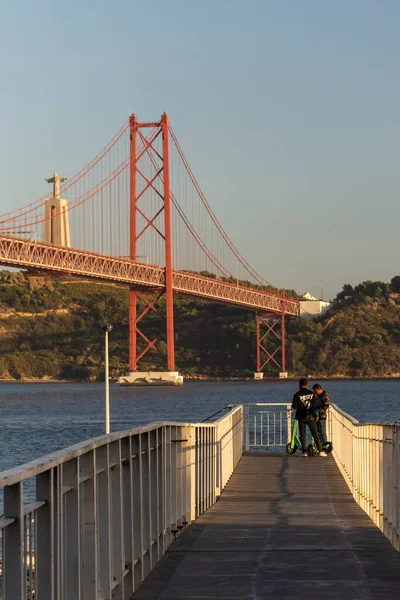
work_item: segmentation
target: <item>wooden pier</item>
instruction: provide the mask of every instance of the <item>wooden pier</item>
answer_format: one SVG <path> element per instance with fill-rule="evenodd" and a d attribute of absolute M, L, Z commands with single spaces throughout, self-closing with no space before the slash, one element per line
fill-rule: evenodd
<path fill-rule="evenodd" d="M 400 594 L 400 555 L 354 500 L 332 457 L 324 458 L 304 458 L 299 454 L 290 457 L 282 453 L 246 453 L 240 461 L 218 502 L 181 534 L 133 596 L 133 600 L 222 599 L 229 600 L 300 599 L 349 600 L 392 600 Z"/>

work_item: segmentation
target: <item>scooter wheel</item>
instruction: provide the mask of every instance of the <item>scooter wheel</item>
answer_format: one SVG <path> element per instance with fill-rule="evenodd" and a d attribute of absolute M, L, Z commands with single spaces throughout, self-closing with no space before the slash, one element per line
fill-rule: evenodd
<path fill-rule="evenodd" d="M 333 446 L 331 442 L 325 442 L 322 447 L 324 451 L 328 454 L 332 452 L 333 448 Z"/>
<path fill-rule="evenodd" d="M 292 447 L 291 443 L 288 443 L 286 446 L 286 451 L 289 455 L 293 455 L 297 450 L 297 446 Z"/>
<path fill-rule="evenodd" d="M 314 448 L 312 444 L 309 444 L 308 449 L 307 447 L 308 454 L 309 456 L 313 456 L 315 453 L 315 452 Z"/>

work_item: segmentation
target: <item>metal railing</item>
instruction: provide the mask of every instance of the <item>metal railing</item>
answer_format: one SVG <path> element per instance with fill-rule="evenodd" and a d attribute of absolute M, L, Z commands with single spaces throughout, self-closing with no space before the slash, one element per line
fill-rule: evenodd
<path fill-rule="evenodd" d="M 327 438 L 333 445 L 333 455 L 338 466 L 356 501 L 371 518 L 391 542 L 396 549 L 400 551 L 400 422 L 390 423 L 360 423 L 333 403 L 328 411 Z M 259 403 L 244 405 L 244 444 L 247 451 L 251 450 L 274 449 L 284 446 L 290 441 L 291 429 L 291 405 L 283 403 Z"/>
<path fill-rule="evenodd" d="M 95 438 L 13 469 L 0 473 L 0 487 L 4 493 L 4 516 L 0 521 L 2 537 L 1 600 L 128 600 L 182 529 L 213 505 L 230 477 L 242 454 L 243 444 L 243 407 L 231 407 L 229 413 L 213 423 L 196 424 L 163 422 Z M 36 485 L 30 487 L 23 484 L 33 479 Z"/>
<path fill-rule="evenodd" d="M 333 454 L 336 462 L 356 501 L 363 509 L 391 542 L 396 549 L 400 551 L 400 423 L 361 423 L 343 411 L 337 405 L 332 404 L 328 413 L 328 438 L 333 442 Z"/>
<path fill-rule="evenodd" d="M 244 405 L 244 438 L 245 450 L 276 448 L 286 446 L 291 436 L 291 403 L 254 403 Z"/>

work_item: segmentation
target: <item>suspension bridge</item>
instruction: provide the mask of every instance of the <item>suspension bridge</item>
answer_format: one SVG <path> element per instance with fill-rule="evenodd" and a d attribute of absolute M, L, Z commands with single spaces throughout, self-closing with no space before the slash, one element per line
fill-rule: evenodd
<path fill-rule="evenodd" d="M 201 423 L 159 422 L 85 441 L 0 474 L 0 488 L 5 513 L 0 519 L 0 600 L 108 600 L 198 598 L 309 598 L 317 593 L 325 598 L 352 600 L 394 598 L 400 581 L 400 423 L 360 423 L 332 404 L 328 416 L 328 433 L 333 445 L 332 456 L 322 459 L 287 457 L 282 451 L 291 435 L 290 405 L 276 403 L 224 407 L 228 412 L 214 421 L 207 419 Z M 118 283 L 129 287 L 129 369 L 133 372 L 149 350 L 157 350 L 157 339 L 149 339 L 145 332 L 145 319 L 164 297 L 168 371 L 175 371 L 173 294 L 183 294 L 242 307 L 257 314 L 257 371 L 261 371 L 270 361 L 285 372 L 285 317 L 299 317 L 299 303 L 265 281 L 240 254 L 211 209 L 164 113 L 158 122 L 140 123 L 134 114 L 91 162 L 70 179 L 55 174 L 46 181 L 54 186 L 49 195 L 0 217 L 0 264 L 53 275 L 62 274 Z M 274 335 L 279 345 L 270 352 L 265 343 L 266 335 Z"/>
<path fill-rule="evenodd" d="M 157 122 L 140 122 L 133 114 L 101 152 L 73 177 L 65 178 L 56 174 L 45 180 L 54 186 L 50 193 L 29 204 L 0 216 L 0 264 L 53 275 L 62 274 L 113 282 L 129 286 L 129 371 L 136 372 L 141 359 L 151 350 L 157 351 L 158 338 L 150 339 L 146 333 L 146 316 L 159 309 L 161 298 L 165 301 L 165 335 L 167 348 L 166 367 L 169 372 L 175 371 L 173 294 L 183 294 L 242 307 L 256 312 L 257 371 L 261 372 L 269 362 L 285 373 L 285 317 L 299 317 L 299 303 L 269 283 L 248 263 L 228 236 L 206 199 L 170 124 L 165 112 Z M 273 337 L 276 343 L 272 349 L 266 343 L 267 336 Z"/>

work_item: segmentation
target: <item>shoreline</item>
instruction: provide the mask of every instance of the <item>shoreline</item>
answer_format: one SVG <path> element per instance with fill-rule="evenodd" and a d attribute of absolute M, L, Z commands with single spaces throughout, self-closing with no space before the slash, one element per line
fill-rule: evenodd
<path fill-rule="evenodd" d="M 17 384 L 40 383 L 55 383 L 59 384 L 70 383 L 96 383 L 85 380 L 80 380 L 76 379 L 72 380 L 60 379 L 55 379 L 47 378 L 43 379 L 37 378 L 28 378 L 26 379 L 19 379 L 21 380 L 13 379 L 0 379 L 0 384 L 14 384 L 19 383 Z"/>
<path fill-rule="evenodd" d="M 222 381 L 220 382 L 231 381 L 233 382 L 238 381 L 245 381 L 256 382 L 261 384 L 264 382 L 283 382 L 287 381 L 296 382 L 303 376 L 299 375 L 300 376 L 291 376 L 280 380 L 278 377 L 265 377 L 260 380 L 256 380 L 252 377 L 224 378 L 212 378 L 214 377 L 204 378 L 200 377 L 196 378 L 184 378 L 184 381 L 187 381 L 199 383 L 212 381 L 215 382 Z M 400 380 L 400 376 L 396 375 L 397 376 L 373 376 L 369 377 L 333 376 L 308 376 L 305 378 L 309 381 L 381 381 Z"/>
<path fill-rule="evenodd" d="M 256 380 L 252 377 L 211 377 L 198 375 L 200 376 L 194 376 L 184 377 L 184 382 L 196 383 L 219 382 L 255 382 L 262 385 L 263 382 L 286 382 L 284 381 L 294 382 L 298 381 L 301 376 L 290 376 L 284 379 L 280 379 L 277 377 L 265 377 L 260 380 Z M 46 378 L 42 379 L 38 378 L 28 378 L 24 379 L 0 379 L 0 384 L 75 384 L 89 383 L 88 384 L 105 383 L 102 379 L 89 381 L 85 379 L 56 379 Z M 309 376 L 306 378 L 310 381 L 393 381 L 400 380 L 400 376 L 373 376 L 369 377 L 333 376 Z M 110 383 L 118 383 L 118 380 L 110 380 Z"/>

